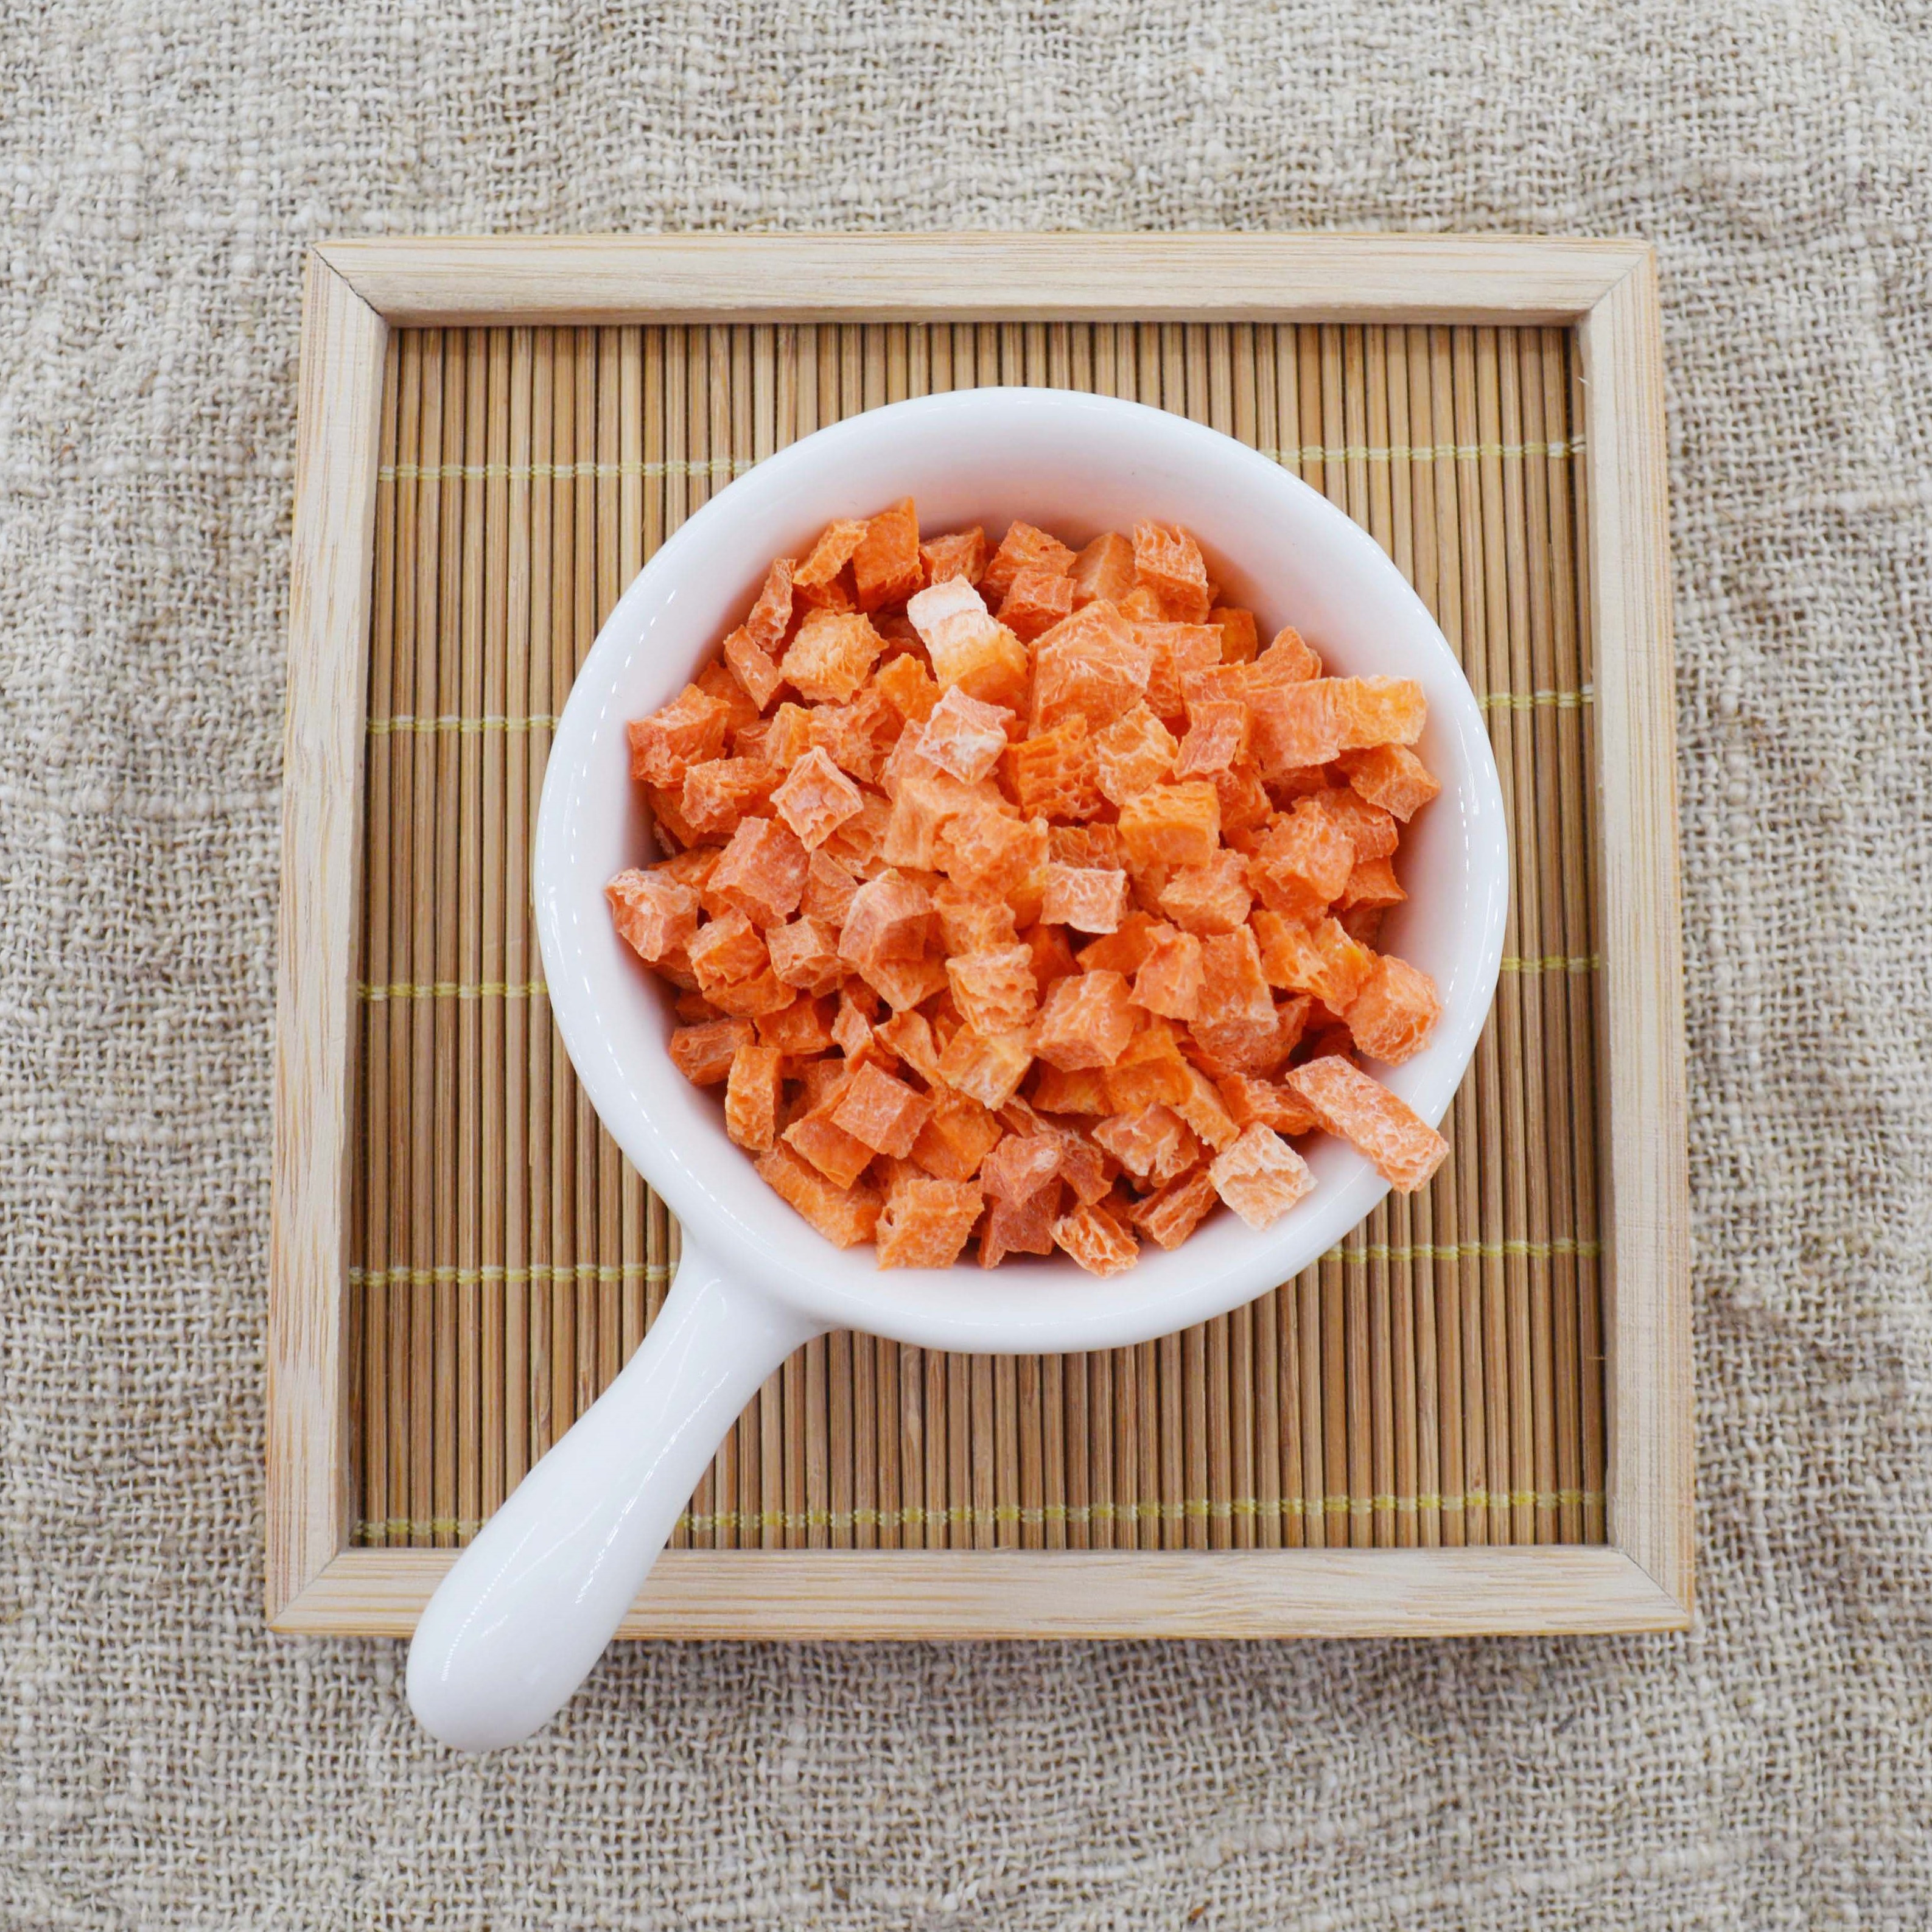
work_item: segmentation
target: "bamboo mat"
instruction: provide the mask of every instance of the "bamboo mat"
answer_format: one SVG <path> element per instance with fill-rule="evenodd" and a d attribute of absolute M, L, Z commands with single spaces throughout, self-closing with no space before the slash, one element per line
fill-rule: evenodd
<path fill-rule="evenodd" d="M 1049 383 L 1154 402 L 1229 432 L 1294 470 L 1371 530 L 1435 613 L 1486 707 L 1514 826 L 1514 892 L 1498 1000 L 1448 1120 L 1453 1155 L 1426 1191 L 1384 1204 L 1339 1250 L 1251 1306 L 1163 1340 L 1090 1357 L 952 1357 L 844 1334 L 813 1342 L 773 1376 L 726 1441 L 673 1539 L 702 1547 L 1226 1548 L 1601 1541 L 1605 1444 L 1597 1191 L 1592 721 L 1572 344 L 1560 329 L 935 324 L 400 331 L 391 339 L 384 391 L 371 640 L 351 1290 L 352 1439 L 362 1542 L 440 1547 L 461 1542 L 614 1376 L 660 1307 L 677 1254 L 676 1228 L 595 1120 L 552 1028 L 528 916 L 526 857 L 552 724 L 606 612 L 668 532 L 750 464 L 816 426 L 906 395 L 983 383 Z"/>

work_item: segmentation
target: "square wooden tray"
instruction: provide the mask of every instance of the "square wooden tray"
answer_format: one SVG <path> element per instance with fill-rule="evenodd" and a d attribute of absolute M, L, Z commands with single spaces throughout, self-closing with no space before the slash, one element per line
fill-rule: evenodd
<path fill-rule="evenodd" d="M 1379 1268 L 1419 1256 L 1485 1270 L 1492 1371 L 1508 1381 L 1529 1358 L 1534 1270 L 1565 1260 L 1601 1330 L 1600 1411 L 1579 1454 L 1601 1471 L 1558 1490 L 1540 1442 L 1496 1444 L 1488 1494 L 1383 1494 L 1384 1444 L 1354 1394 L 1369 1376 L 1370 1316 L 1330 1318 L 1337 1496 L 1275 1480 L 1196 1498 L 1174 1429 L 1176 1482 L 1134 1546 L 1101 1548 L 1067 1503 L 987 1509 L 970 1541 L 1039 1546 L 829 1547 L 825 1510 L 787 1507 L 787 1466 L 812 1453 L 767 1414 L 770 1506 L 742 1521 L 747 1548 L 674 1548 L 658 1564 L 624 1628 L 628 1635 L 783 1637 L 1418 1634 L 1682 1628 L 1690 1618 L 1692 1448 L 1684 1070 L 1664 445 L 1655 269 L 1644 244 L 1466 236 L 970 236 L 332 242 L 310 256 L 303 324 L 285 767 L 269 1347 L 268 1614 L 285 1631 L 406 1633 L 469 1526 L 452 1514 L 371 1526 L 364 1498 L 357 1218 L 362 1186 L 357 1082 L 368 987 L 362 958 L 365 764 L 374 734 L 424 724 L 370 713 L 372 583 L 380 577 L 379 491 L 394 484 L 395 342 L 413 331 L 733 332 L 878 330 L 1172 338 L 1176 370 L 1202 334 L 1252 347 L 1259 332 L 1321 340 L 1306 380 L 1334 388 L 1324 436 L 1270 451 L 1376 524 L 1390 517 L 1388 477 L 1432 460 L 1457 478 L 1525 458 L 1573 466 L 1576 624 L 1588 633 L 1589 676 L 1577 690 L 1478 688 L 1499 713 L 1587 706 L 1594 758 L 1572 824 L 1524 778 L 1517 837 L 1589 838 L 1586 907 L 1573 920 L 1571 956 L 1512 961 L 1514 970 L 1577 974 L 1596 1098 L 1578 1232 L 1532 1238 L 1472 1216 L 1459 1246 L 1377 1235 L 1349 1255 Z M 1456 418 L 1452 441 L 1397 444 L 1371 401 L 1360 425 L 1344 364 L 1352 345 L 1389 329 L 1424 335 L 1561 331 L 1558 355 L 1580 376 L 1568 438 L 1494 445 Z M 1226 1360 L 1177 1339 L 1162 1387 L 1196 1444 L 1202 1378 Z M 733 473 L 729 458 L 646 461 L 577 465 L 620 477 Z M 1492 574 L 1492 602 L 1519 597 L 1508 562 L 1478 535 L 1465 574 Z M 1236 1458 L 1268 1447 L 1272 1400 L 1243 1412 Z M 478 488 L 506 472 L 492 436 L 484 460 L 444 469 Z M 1492 1079 L 1520 1094 L 1529 1078 L 1506 1040 Z M 1577 1376 L 1586 1410 L 1600 1397 L 1588 1322 Z M 1414 1460 L 1416 1418 L 1400 1398 L 1390 1438 Z M 1304 1318 L 1345 1300 L 1339 1261 Z M 770 414 L 761 364 L 734 392 Z M 488 1282 L 490 1269 L 416 1270 Z M 480 731 L 504 719 L 430 720 Z M 408 1426 L 442 1429 L 421 1403 Z"/>

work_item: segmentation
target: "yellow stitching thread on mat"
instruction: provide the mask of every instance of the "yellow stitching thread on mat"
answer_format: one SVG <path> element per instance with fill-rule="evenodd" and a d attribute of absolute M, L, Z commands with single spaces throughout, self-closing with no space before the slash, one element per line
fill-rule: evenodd
<path fill-rule="evenodd" d="M 547 982 L 533 980 L 523 984 L 493 982 L 469 986 L 456 982 L 391 982 L 377 986 L 359 982 L 356 989 L 359 999 L 371 1003 L 414 999 L 446 998 L 470 1000 L 481 998 L 532 998 L 548 994 Z"/>
<path fill-rule="evenodd" d="M 1546 1242 L 1514 1240 L 1491 1242 L 1469 1241 L 1448 1246 L 1423 1244 L 1394 1247 L 1376 1243 L 1354 1246 L 1336 1246 L 1322 1258 L 1361 1265 L 1372 1260 L 1401 1263 L 1418 1259 L 1451 1261 L 1472 1258 L 1498 1258 L 1520 1257 L 1546 1260 L 1562 1255 L 1588 1259 L 1600 1257 L 1600 1244 L 1593 1241 L 1580 1242 L 1566 1236 Z"/>
<path fill-rule="evenodd" d="M 1527 958 L 1505 955 L 1500 963 L 1502 970 L 1523 974 L 1593 972 L 1603 970 L 1604 956 L 1598 952 L 1586 956 L 1551 956 Z"/>
<path fill-rule="evenodd" d="M 543 714 L 518 717 L 490 714 L 472 718 L 449 713 L 427 718 L 405 712 L 367 721 L 368 734 L 374 736 L 408 734 L 430 734 L 442 731 L 472 735 L 496 730 L 519 734 L 536 728 L 554 729 L 558 721 L 554 715 Z"/>
<path fill-rule="evenodd" d="M 539 1282 L 642 1280 L 652 1284 L 668 1284 L 673 1271 L 666 1264 L 637 1263 L 612 1265 L 586 1262 L 558 1266 L 542 1264 L 512 1269 L 494 1264 L 475 1268 L 444 1266 L 371 1270 L 352 1266 L 347 1272 L 350 1285 L 355 1287 L 426 1286 L 442 1284 L 475 1286 L 502 1282 L 513 1286 Z"/>
<path fill-rule="evenodd" d="M 990 1528 L 1001 1523 L 1057 1522 L 1085 1525 L 1144 1514 L 1146 1506 L 1100 1503 L 1082 1506 L 1050 1505 L 1028 1510 L 1004 1504 L 991 1510 L 960 1505 L 928 1510 L 910 1504 L 895 1511 L 878 1510 L 686 1513 L 678 1520 L 687 1531 L 702 1534 L 720 1530 L 806 1532 L 815 1528 L 839 1532 L 861 1527 L 919 1528 L 937 1521 L 960 1528 Z M 1339 1515 L 1377 1511 L 1412 1514 L 1459 1508 L 1484 1509 L 1504 1500 L 1475 1490 L 1462 1497 L 1426 1493 L 1414 1498 L 1378 1494 L 1370 1498 L 1334 1496 L 1323 1498 L 1318 1513 Z M 390 1536 L 475 1535 L 481 1522 L 452 1518 L 396 1519 L 358 1522 L 356 1540 L 368 1543 Z M 1244 1498 L 1225 1505 L 1191 1499 L 1179 1508 L 1187 1515 L 1230 1513 L 1246 1516 L 1304 1516 L 1306 1508 L 1300 1497 L 1280 1498 L 1273 1506 Z M 1546 1509 L 1557 1506 L 1600 1507 L 1606 1499 L 1600 1492 L 1562 1490 L 1552 1494 L 1517 1492 L 1508 1500 Z"/>
<path fill-rule="evenodd" d="M 1594 686 L 1585 685 L 1574 691 L 1542 688 L 1528 693 L 1503 692 L 1491 692 L 1478 698 L 1478 706 L 1484 710 L 1507 710 L 1526 712 L 1540 709 L 1574 710 L 1594 706 Z"/>
<path fill-rule="evenodd" d="M 565 481 L 592 478 L 690 477 L 736 477 L 754 466 L 750 459 L 720 457 L 710 459 L 620 462 L 586 461 L 559 464 L 420 464 L 409 461 L 378 467 L 378 482 L 397 481 L 544 480 Z"/>
<path fill-rule="evenodd" d="M 1585 452 L 1583 436 L 1519 443 L 1480 443 L 1473 445 L 1302 446 L 1285 452 L 1271 446 L 1258 446 L 1256 452 L 1278 464 L 1310 464 L 1316 462 L 1474 460 L 1483 456 L 1511 460 L 1544 458 L 1560 460 Z"/>

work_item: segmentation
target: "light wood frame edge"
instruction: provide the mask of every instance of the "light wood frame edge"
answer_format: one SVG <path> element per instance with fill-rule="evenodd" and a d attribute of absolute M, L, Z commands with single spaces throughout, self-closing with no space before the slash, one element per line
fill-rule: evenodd
<path fill-rule="evenodd" d="M 279 948 L 268 1448 L 268 1620 L 279 1630 L 406 1634 L 450 1558 L 446 1552 L 349 1549 L 344 1301 L 346 1130 L 364 666 L 382 348 L 390 326 L 552 322 L 914 319 L 938 309 L 977 316 L 1533 322 L 1576 326 L 1583 360 L 1590 586 L 1598 723 L 1610 1166 L 1606 1192 L 1610 1546 L 1599 1549 L 1179 1555 L 1057 1552 L 1047 1588 L 1030 1554 L 932 1552 L 862 1558 L 892 1570 L 866 1605 L 844 1602 L 853 1555 L 788 1552 L 773 1562 L 739 1552 L 668 1552 L 620 1633 L 632 1636 L 954 1636 L 1432 1634 L 1684 1628 L 1691 1620 L 1693 1444 L 1674 698 L 1659 319 L 1654 255 L 1646 243 L 1458 236 L 926 236 L 330 242 L 311 251 L 304 295 Z M 712 1601 L 722 1564 L 734 1564 L 728 1602 Z"/>

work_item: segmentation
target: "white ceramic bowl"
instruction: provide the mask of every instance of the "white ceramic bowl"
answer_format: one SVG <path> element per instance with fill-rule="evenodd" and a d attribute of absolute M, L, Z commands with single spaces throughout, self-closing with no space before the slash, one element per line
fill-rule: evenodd
<path fill-rule="evenodd" d="M 1295 1274 L 1359 1223 L 1388 1186 L 1348 1146 L 1318 1136 L 1306 1149 L 1317 1188 L 1264 1233 L 1222 1214 L 1172 1252 L 1150 1247 L 1126 1275 L 1097 1281 L 1062 1257 L 1012 1259 L 998 1270 L 878 1270 L 871 1246 L 838 1250 L 764 1186 L 724 1131 L 718 1092 L 691 1088 L 668 1058 L 669 997 L 615 934 L 602 890 L 614 873 L 653 855 L 646 806 L 628 776 L 626 724 L 673 698 L 747 608 L 773 556 L 800 554 L 826 523 L 912 495 L 928 532 L 982 524 L 994 538 L 1017 516 L 1075 543 L 1150 517 L 1194 532 L 1228 602 L 1254 608 L 1263 638 L 1292 622 L 1336 674 L 1389 674 L 1419 682 L 1430 706 L 1420 751 L 1444 789 L 1405 832 L 1400 874 L 1412 897 L 1388 918 L 1382 943 L 1435 976 L 1444 1014 L 1426 1051 L 1378 1074 L 1426 1120 L 1440 1119 L 1474 1049 L 1498 974 L 1509 875 L 1502 800 L 1481 711 L 1426 610 L 1372 539 L 1333 505 L 1271 462 L 1221 434 L 1159 410 L 1069 392 L 1007 388 L 952 392 L 876 410 L 815 434 L 765 461 L 690 518 L 632 584 L 604 628 L 572 689 L 551 750 L 532 865 L 538 932 L 551 1006 L 578 1076 L 603 1122 L 683 1224 L 685 1258 L 667 1311 L 626 1372 L 484 1529 L 425 1615 L 411 1659 L 411 1697 L 430 1729 L 459 1744 L 505 1742 L 543 1721 L 596 1658 L 736 1408 L 793 1346 L 828 1327 L 849 1327 L 929 1347 L 974 1352 L 1083 1351 L 1132 1343 L 1216 1316 Z M 560 1693 L 554 1642 L 525 1656 L 513 1632 L 567 1599 L 580 1630 Z"/>

